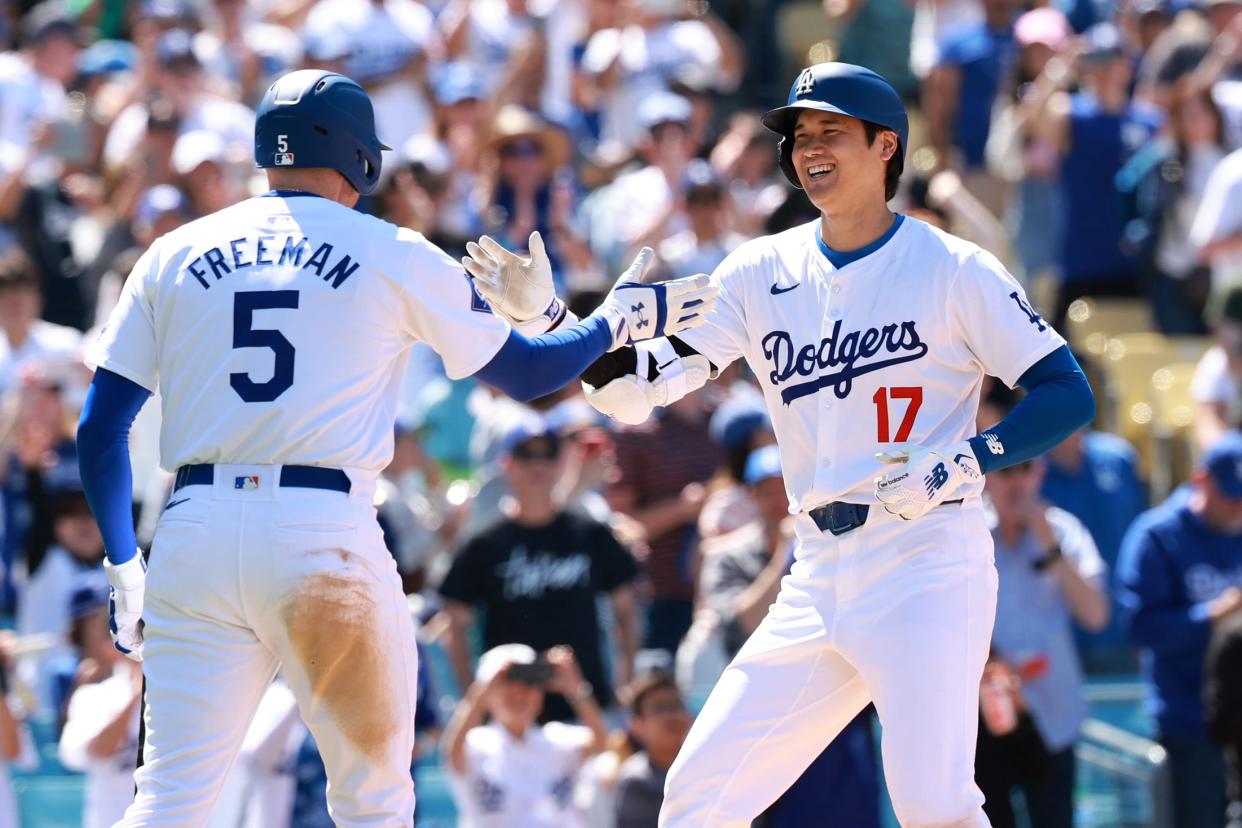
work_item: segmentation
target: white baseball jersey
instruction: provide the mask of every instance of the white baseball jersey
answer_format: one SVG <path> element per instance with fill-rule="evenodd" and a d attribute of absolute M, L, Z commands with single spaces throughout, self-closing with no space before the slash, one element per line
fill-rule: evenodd
<path fill-rule="evenodd" d="M 330 200 L 301 192 L 259 196 L 187 225 L 157 240 L 137 263 L 109 320 L 88 354 L 88 364 L 109 370 L 162 395 L 161 465 L 169 470 L 191 463 L 304 464 L 378 472 L 391 460 L 396 407 L 411 343 L 425 340 L 443 359 L 450 378 L 466 377 L 487 364 L 508 337 L 510 327 L 475 294 L 460 264 L 414 232 L 356 212 Z"/>
<path fill-rule="evenodd" d="M 1030 366 L 1065 343 L 1033 310 L 1023 291 L 996 258 L 976 246 L 907 216 L 881 248 L 838 269 L 819 250 L 819 220 L 743 244 L 716 269 L 711 280 L 721 289 L 717 306 L 702 326 L 677 335 L 720 368 L 743 356 L 763 387 L 779 447 L 792 512 L 805 511 L 835 500 L 874 504 L 873 479 L 882 472 L 874 454 L 906 444 L 949 446 L 975 434 L 975 415 L 984 373 L 996 376 L 1012 387 Z M 963 497 L 978 496 L 982 481 L 960 490 Z"/>
<path fill-rule="evenodd" d="M 83 811 L 83 828 L 104 828 L 117 824 L 134 798 L 133 775 L 136 765 L 139 729 L 139 709 L 135 705 L 130 714 L 126 737 L 113 755 L 100 758 L 90 756 L 89 745 L 118 714 L 131 704 L 134 696 L 132 670 L 126 662 L 120 662 L 114 666 L 111 676 L 98 683 L 81 685 L 73 693 L 69 701 L 65 726 L 58 747 L 58 756 L 64 767 L 87 774 Z"/>

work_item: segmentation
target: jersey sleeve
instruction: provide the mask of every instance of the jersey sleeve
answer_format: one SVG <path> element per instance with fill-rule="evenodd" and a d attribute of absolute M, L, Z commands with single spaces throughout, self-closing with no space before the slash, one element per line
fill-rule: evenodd
<path fill-rule="evenodd" d="M 443 360 L 449 379 L 460 379 L 475 373 L 493 358 L 510 336 L 510 324 L 494 312 L 474 289 L 461 265 L 438 248 L 421 238 L 411 239 L 411 248 L 404 275 L 405 289 L 401 298 L 403 315 L 409 333 L 430 346 Z"/>
<path fill-rule="evenodd" d="M 714 309 L 704 316 L 704 322 L 697 327 L 677 333 L 676 337 L 708 358 L 711 363 L 721 370 L 745 353 L 747 335 L 741 290 L 747 270 L 743 246 L 729 255 L 716 269 L 711 276 L 711 282 L 720 292 Z"/>
<path fill-rule="evenodd" d="M 1041 359 L 1064 345 L 1066 341 L 1031 306 L 1022 288 L 993 255 L 981 250 L 965 258 L 949 291 L 949 323 L 987 374 L 1000 378 L 1009 387 L 1015 387 L 1025 371 Z"/>
<path fill-rule="evenodd" d="M 133 382 L 154 393 L 158 387 L 158 358 L 152 294 L 159 266 L 158 243 L 150 248 L 141 256 L 125 282 L 119 300 L 94 342 L 87 349 L 84 362 L 93 369 L 104 368 Z"/>

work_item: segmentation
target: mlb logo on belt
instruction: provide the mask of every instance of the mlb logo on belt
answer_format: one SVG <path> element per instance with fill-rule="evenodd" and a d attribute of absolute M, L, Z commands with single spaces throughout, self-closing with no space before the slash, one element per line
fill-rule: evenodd
<path fill-rule="evenodd" d="M 235 477 L 235 489 L 240 490 L 256 490 L 259 486 L 260 479 L 258 475 L 248 475 Z"/>
<path fill-rule="evenodd" d="M 294 154 L 290 152 L 285 152 L 281 153 L 276 153 L 274 162 L 275 166 L 290 166 L 294 165 Z"/>

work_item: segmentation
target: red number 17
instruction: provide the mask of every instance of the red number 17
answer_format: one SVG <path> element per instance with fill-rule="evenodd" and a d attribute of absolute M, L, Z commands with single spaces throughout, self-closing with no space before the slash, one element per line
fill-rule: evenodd
<path fill-rule="evenodd" d="M 873 397 L 877 412 L 877 442 L 883 443 L 892 442 L 904 442 L 908 439 L 913 427 L 916 415 L 923 402 L 923 389 L 919 387 L 880 387 Z M 888 408 L 890 395 L 894 400 L 904 399 L 910 401 L 894 438 L 890 438 L 889 417 Z"/>

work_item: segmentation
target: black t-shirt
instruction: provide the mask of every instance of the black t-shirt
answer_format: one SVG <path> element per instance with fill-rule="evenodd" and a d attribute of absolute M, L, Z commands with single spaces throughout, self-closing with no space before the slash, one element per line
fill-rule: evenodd
<path fill-rule="evenodd" d="M 637 578 L 638 563 L 603 524 L 565 511 L 545 527 L 525 527 L 505 518 L 470 539 L 457 555 L 439 591 L 446 598 L 483 609 L 483 650 L 507 643 L 523 643 L 541 652 L 559 644 L 572 647 L 585 679 L 591 683 L 602 707 L 612 703 L 611 687 L 604 670 L 601 635 L 596 603 L 598 593 L 609 593 Z M 573 719 L 571 707 L 559 696 L 548 696 L 541 719 Z"/>

